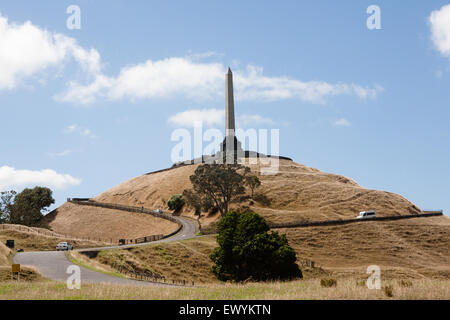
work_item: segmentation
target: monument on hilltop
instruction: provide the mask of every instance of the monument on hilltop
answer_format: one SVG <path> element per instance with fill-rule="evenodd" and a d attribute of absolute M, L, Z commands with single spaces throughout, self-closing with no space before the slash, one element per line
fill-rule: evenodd
<path fill-rule="evenodd" d="M 235 118 L 234 104 L 233 75 L 231 71 L 230 67 L 228 67 L 225 84 L 226 92 L 225 99 L 226 97 L 225 106 L 225 136 L 224 140 L 221 144 L 220 151 L 226 155 L 227 159 L 231 160 L 232 159 L 236 160 L 239 157 L 244 157 L 244 152 L 235 134 L 236 133 Z"/>
<path fill-rule="evenodd" d="M 225 137 L 223 141 L 220 145 L 219 151 L 212 155 L 203 155 L 200 157 L 190 160 L 175 163 L 174 166 L 199 163 L 215 164 L 224 162 L 229 163 L 238 163 L 245 158 L 273 158 L 293 160 L 287 157 L 283 157 L 276 155 L 267 155 L 254 151 L 243 151 L 241 143 L 237 138 L 236 132 L 234 100 L 233 75 L 229 66 L 226 74 L 225 85 Z"/>

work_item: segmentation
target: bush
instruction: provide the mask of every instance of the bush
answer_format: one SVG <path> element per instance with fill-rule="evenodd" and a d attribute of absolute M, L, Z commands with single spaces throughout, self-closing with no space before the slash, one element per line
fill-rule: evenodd
<path fill-rule="evenodd" d="M 271 202 L 271 201 L 266 195 L 262 194 L 255 194 L 253 198 L 254 201 L 258 202 L 264 206 L 270 206 Z"/>
<path fill-rule="evenodd" d="M 384 292 L 387 297 L 393 297 L 393 286 L 391 285 L 387 285 L 389 286 L 386 286 L 383 288 Z"/>
<path fill-rule="evenodd" d="M 399 285 L 403 287 L 411 287 L 413 285 L 411 281 L 402 279 L 402 280 L 399 281 Z"/>
<path fill-rule="evenodd" d="M 214 263 L 211 270 L 219 280 L 224 281 L 231 280 L 239 282 L 249 279 L 257 281 L 289 279 L 298 278 L 302 278 L 302 273 L 295 261 L 296 257 L 295 251 L 289 246 L 285 235 L 280 235 L 276 232 L 268 233 L 269 227 L 264 219 L 256 213 L 242 213 L 230 212 L 219 222 L 218 227 L 219 233 L 217 240 L 219 245 L 210 256 Z"/>
<path fill-rule="evenodd" d="M 184 200 L 180 194 L 176 194 L 172 196 L 168 202 L 168 206 L 170 210 L 172 210 L 176 212 L 180 210 L 182 210 L 181 209 L 185 203 Z"/>
<path fill-rule="evenodd" d="M 337 280 L 333 278 L 322 278 L 320 282 L 321 286 L 324 287 L 336 287 L 337 285 Z"/>

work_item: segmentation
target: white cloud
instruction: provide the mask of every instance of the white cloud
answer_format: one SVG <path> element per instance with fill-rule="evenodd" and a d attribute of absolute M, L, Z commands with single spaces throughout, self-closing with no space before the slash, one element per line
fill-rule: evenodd
<path fill-rule="evenodd" d="M 219 62 L 202 62 L 201 59 L 217 59 L 221 56 L 213 51 L 202 54 L 192 54 L 185 57 L 173 57 L 155 61 L 149 60 L 142 63 L 123 67 L 116 76 L 106 76 L 101 69 L 101 57 L 97 50 L 82 48 L 74 39 L 59 33 L 53 33 L 33 25 L 30 21 L 20 24 L 10 23 L 0 12 L 0 89 L 13 89 L 26 78 L 34 76 L 51 67 L 59 66 L 70 58 L 78 63 L 90 80 L 87 84 L 69 80 L 67 90 L 54 96 L 57 101 L 81 104 L 92 104 L 99 100 L 115 101 L 126 99 L 131 101 L 149 99 L 179 97 L 194 100 L 215 100 L 223 98 L 224 90 L 224 76 L 227 67 Z M 379 86 L 366 87 L 352 83 L 329 83 L 325 81 L 304 81 L 286 76 L 269 76 L 264 74 L 262 67 L 249 65 L 235 72 L 236 100 L 268 101 L 294 99 L 315 103 L 324 103 L 331 97 L 339 95 L 350 95 L 365 99 L 375 98 L 384 89 Z M 46 83 L 42 76 L 38 81 Z"/>
<path fill-rule="evenodd" d="M 249 65 L 244 72 L 237 72 L 235 77 L 236 79 L 236 95 L 239 100 L 249 100 L 270 101 L 288 99 L 298 99 L 309 102 L 318 103 L 323 103 L 328 97 L 339 95 L 353 95 L 362 99 L 375 98 L 379 93 L 383 91 L 382 87 L 377 85 L 372 88 L 368 87 L 364 87 L 354 84 L 349 84 L 341 83 L 333 84 L 322 81 L 309 81 L 305 82 L 284 76 L 278 77 L 268 77 L 263 74 L 263 68 Z"/>
<path fill-rule="evenodd" d="M 215 126 L 219 126 L 225 123 L 224 118 L 225 114 L 224 110 L 214 109 L 193 109 L 178 113 L 172 116 L 168 120 L 168 122 L 173 125 L 183 127 L 194 127 L 198 123 L 205 124 L 210 127 Z"/>
<path fill-rule="evenodd" d="M 94 82 L 86 86 L 73 82 L 71 83 L 68 91 L 57 96 L 56 99 L 60 101 L 71 102 L 77 102 L 85 104 L 94 102 L 99 98 L 111 100 L 118 100 L 126 98 L 131 100 L 172 97 L 180 96 L 186 98 L 197 100 L 209 100 L 219 97 L 223 86 L 225 69 L 222 64 L 214 63 L 197 63 L 185 58 L 169 58 L 164 60 L 154 61 L 148 60 L 145 63 L 126 67 L 122 69 L 117 77 L 107 77 L 103 75 L 98 75 Z"/>
<path fill-rule="evenodd" d="M 450 57 L 450 4 L 449 4 L 442 7 L 438 10 L 432 11 L 429 19 L 431 30 L 431 38 L 433 43 L 435 47 L 443 56 Z"/>
<path fill-rule="evenodd" d="M 334 123 L 335 126 L 340 127 L 350 127 L 351 125 L 351 124 L 347 119 L 343 118 L 336 120 Z"/>
<path fill-rule="evenodd" d="M 63 133 L 70 134 L 71 134 L 75 133 L 85 137 L 92 138 L 96 138 L 97 136 L 93 134 L 91 130 L 87 128 L 80 126 L 76 124 L 72 124 L 63 129 Z"/>
<path fill-rule="evenodd" d="M 87 50 L 78 45 L 75 39 L 66 36 L 62 34 L 49 32 L 34 25 L 29 21 L 22 24 L 9 23 L 7 18 L 0 13 L 0 90 L 5 89 L 13 89 L 25 78 L 33 76 L 50 67 L 59 65 L 70 57 L 77 61 L 84 70 L 89 73 L 96 74 L 100 72 L 100 54 L 94 49 Z"/>
<path fill-rule="evenodd" d="M 209 100 L 222 98 L 224 93 L 224 75 L 226 71 L 225 65 L 218 63 L 203 63 L 194 61 L 188 57 L 181 58 L 177 57 L 156 61 L 149 60 L 144 63 L 123 68 L 116 77 L 109 77 L 99 74 L 93 82 L 85 86 L 73 81 L 65 93 L 57 95 L 56 99 L 60 101 L 87 104 L 95 102 L 99 99 L 116 100 L 126 99 L 133 100 L 158 98 L 179 97 L 196 100 Z M 298 99 L 304 101 L 316 103 L 324 103 L 327 98 L 338 95 L 351 95 L 364 99 L 374 98 L 384 89 L 380 86 L 364 87 L 354 84 L 339 83 L 333 84 L 322 81 L 309 81 L 305 82 L 284 76 L 272 77 L 264 75 L 262 67 L 248 66 L 242 71 L 238 70 L 234 73 L 236 100 L 269 101 L 288 99 Z"/>
<path fill-rule="evenodd" d="M 82 181 L 67 174 L 60 174 L 55 171 L 50 169 L 46 169 L 38 171 L 26 170 L 18 170 L 12 167 L 6 166 L 2 166 L 0 169 L 0 189 L 1 191 L 24 187 L 43 186 L 56 190 L 63 189 L 69 186 L 79 185 Z"/>

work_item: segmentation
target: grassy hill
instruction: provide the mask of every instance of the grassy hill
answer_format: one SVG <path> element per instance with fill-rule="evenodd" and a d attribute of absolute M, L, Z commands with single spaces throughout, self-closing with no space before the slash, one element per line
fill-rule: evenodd
<path fill-rule="evenodd" d="M 379 265 L 384 279 L 418 279 L 427 278 L 450 279 L 450 258 L 448 246 L 450 242 L 450 219 L 443 217 L 380 222 L 377 221 L 336 226 L 316 227 L 286 229 L 278 231 L 287 235 L 290 244 L 296 252 L 299 265 L 303 265 L 305 261 L 314 261 L 319 268 L 312 269 L 302 266 L 306 278 L 321 277 L 328 273 L 335 277 L 346 278 L 367 279 L 366 270 L 369 265 Z M 196 239 L 151 245 L 125 250 L 113 250 L 103 251 L 92 257 L 95 262 L 102 264 L 111 271 L 136 272 L 149 275 L 154 274 L 165 277 L 170 280 L 185 280 L 200 283 L 218 283 L 211 271 L 212 262 L 208 257 L 217 245 L 214 235 Z"/>
<path fill-rule="evenodd" d="M 81 206 L 70 203 L 65 203 L 43 219 L 42 224 L 59 233 L 88 239 L 98 239 L 117 243 L 119 239 L 133 239 L 146 236 L 161 234 L 169 234 L 177 229 L 178 225 L 170 221 L 158 218 L 142 213 L 134 213 L 104 208 L 85 206 Z"/>
<path fill-rule="evenodd" d="M 0 225 L 0 265 L 2 265 L 3 257 L 9 255 L 9 249 L 4 245 L 7 239 L 15 240 L 15 249 L 23 249 L 27 251 L 55 250 L 57 243 L 64 241 L 69 241 L 76 248 L 82 248 L 102 246 L 107 245 L 105 242 L 82 240 L 58 234 L 45 229 L 28 227 L 17 225 Z"/>
<path fill-rule="evenodd" d="M 450 218 L 444 217 L 422 218 L 394 221 L 377 221 L 336 226 L 281 229 L 280 233 L 285 233 L 300 260 L 313 260 L 318 265 L 337 276 L 365 277 L 367 265 L 376 264 L 383 268 L 384 276 L 418 278 L 425 277 L 450 278 L 450 257 L 448 250 L 450 243 Z M 421 211 L 417 206 L 398 194 L 364 188 L 351 179 L 340 175 L 326 173 L 288 160 L 280 160 L 280 170 L 274 175 L 261 175 L 263 168 L 260 164 L 248 164 L 254 174 L 258 175 L 262 183 L 253 200 L 233 203 L 231 209 L 249 209 L 260 214 L 269 222 L 275 223 L 305 221 L 318 221 L 354 218 L 360 210 L 375 210 L 378 216 L 414 215 Z M 216 245 L 214 237 L 208 237 L 203 239 L 142 247 L 129 250 L 118 250 L 101 253 L 96 257 L 97 263 L 103 263 L 107 267 L 120 265 L 124 268 L 163 275 L 170 279 L 191 279 L 197 282 L 215 282 L 209 271 L 211 265 L 208 256 Z M 114 234 L 141 236 L 175 230 L 176 226 L 167 221 L 149 216 L 93 207 L 65 204 L 47 220 L 52 230 L 80 235 L 93 234 L 107 236 Z M 93 198 L 99 202 L 167 209 L 167 200 L 174 194 L 178 194 L 191 187 L 189 178 L 194 172 L 198 165 L 186 165 L 133 178 Z M 220 218 L 219 214 L 211 215 L 205 214 L 202 220 L 202 226 L 211 229 Z M 193 217 L 191 208 L 185 206 L 181 214 Z"/>
<path fill-rule="evenodd" d="M 8 266 L 9 264 L 8 257 L 10 253 L 10 249 L 5 246 L 1 241 L 0 244 L 0 266 Z"/>
<path fill-rule="evenodd" d="M 326 173 L 288 160 L 280 160 L 280 169 L 276 175 L 264 175 L 260 174 L 262 167 L 258 164 L 249 165 L 253 173 L 259 176 L 262 184 L 257 190 L 255 200 L 232 204 L 232 208 L 247 207 L 265 217 L 268 222 L 276 222 L 311 221 L 354 218 L 359 211 L 370 210 L 376 210 L 377 216 L 404 215 L 419 213 L 420 209 L 408 200 L 397 194 L 381 191 L 367 189 L 359 185 L 351 179 L 339 175 Z M 167 209 L 167 200 L 174 194 L 180 194 L 186 189 L 191 188 L 189 177 L 193 174 L 198 165 L 189 165 L 137 177 L 127 181 L 97 196 L 96 201 L 146 207 Z M 220 217 L 216 216 L 202 217 L 202 224 L 207 225 L 216 221 Z M 184 208 L 182 213 L 188 215 L 192 213 L 192 208 Z"/>

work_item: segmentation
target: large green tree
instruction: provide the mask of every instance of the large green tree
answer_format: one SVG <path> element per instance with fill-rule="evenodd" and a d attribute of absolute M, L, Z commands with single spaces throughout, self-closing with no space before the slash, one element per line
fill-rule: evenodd
<path fill-rule="evenodd" d="M 42 212 L 47 210 L 50 205 L 54 204 L 55 200 L 53 199 L 52 192 L 49 188 L 41 187 L 36 187 L 32 189 L 25 189 L 20 193 L 15 196 L 14 203 L 11 207 L 10 219 L 10 223 L 17 224 L 21 224 L 29 226 L 32 226 L 38 222 L 43 216 Z"/>
<path fill-rule="evenodd" d="M 14 202 L 14 197 L 15 197 L 17 193 L 13 190 L 9 191 L 5 191 L 0 193 L 0 223 L 9 223 L 10 219 L 11 212 L 12 206 Z"/>
<path fill-rule="evenodd" d="M 258 281 L 262 281 L 276 279 L 285 279 L 302 278 L 302 273 L 297 264 L 295 251 L 289 245 L 285 235 L 280 235 L 276 232 L 268 233 L 269 227 L 265 220 L 256 213 L 242 213 L 230 212 L 220 221 L 218 226 L 219 232 L 217 239 L 219 246 L 213 252 L 210 257 L 214 263 L 212 271 L 219 280 L 225 281 L 229 280 L 240 281 L 251 279 Z"/>
<path fill-rule="evenodd" d="M 195 170 L 194 174 L 190 176 L 190 180 L 193 186 L 193 191 L 196 195 L 196 202 L 203 204 L 209 204 L 215 206 L 219 211 L 222 217 L 228 212 L 230 202 L 237 196 L 245 193 L 245 189 L 244 185 L 246 176 L 250 173 L 250 168 L 233 164 L 205 164 L 200 166 Z"/>

